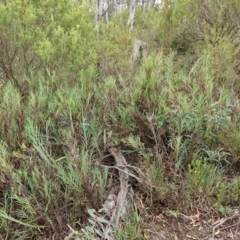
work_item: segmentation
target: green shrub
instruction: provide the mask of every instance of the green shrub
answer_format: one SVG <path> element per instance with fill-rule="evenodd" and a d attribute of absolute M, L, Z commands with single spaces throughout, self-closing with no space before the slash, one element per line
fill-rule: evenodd
<path fill-rule="evenodd" d="M 21 92 L 24 84 L 24 78 L 26 74 L 29 78 L 32 71 L 46 70 L 46 66 L 51 71 L 58 72 L 58 76 L 70 82 L 77 77 L 85 76 L 86 77 L 91 77 L 95 76 L 94 69 L 96 62 L 96 53 L 94 37 L 95 35 L 94 30 L 93 13 L 89 12 L 87 3 L 81 4 L 76 1 L 61 0 L 56 3 L 55 1 L 39 2 L 28 0 L 23 5 L 21 1 L 8 1 L 4 4 L 0 4 L 1 15 L 0 20 L 0 28 L 1 32 L 0 39 L 4 46 L 1 53 L 0 62 L 1 69 L 6 75 L 5 81 L 11 80 L 18 87 Z"/>
<path fill-rule="evenodd" d="M 220 183 L 218 188 L 217 195 L 216 209 L 222 213 L 223 214 L 228 214 L 232 212 L 234 207 L 238 206 L 240 195 L 240 181 L 239 177 L 234 177 L 229 181 L 225 181 Z"/>
<path fill-rule="evenodd" d="M 189 186 L 193 194 L 200 195 L 210 196 L 214 196 L 214 194 L 216 194 L 218 186 L 221 181 L 222 177 L 222 172 L 216 168 L 213 164 L 208 163 L 206 159 L 202 160 L 196 160 L 191 163 L 188 168 L 188 174 Z"/>

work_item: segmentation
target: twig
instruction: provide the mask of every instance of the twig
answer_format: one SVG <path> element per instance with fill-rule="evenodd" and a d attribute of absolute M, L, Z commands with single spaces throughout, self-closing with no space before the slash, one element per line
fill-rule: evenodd
<path fill-rule="evenodd" d="M 112 215 L 109 223 L 104 232 L 104 236 L 108 233 L 118 228 L 120 218 L 121 218 L 124 213 L 124 209 L 127 201 L 128 190 L 129 188 L 128 183 L 129 175 L 127 169 L 126 170 L 127 163 L 125 158 L 120 151 L 113 147 L 109 147 L 109 153 L 113 156 L 116 162 L 115 168 L 120 171 L 119 172 L 120 186 L 120 190 L 117 197 L 116 205 L 112 213 Z"/>
<path fill-rule="evenodd" d="M 125 173 L 134 178 L 139 182 L 143 182 L 143 180 L 135 175 L 128 169 L 126 168 L 132 168 L 142 175 L 144 178 L 148 178 L 146 177 L 145 176 L 140 169 L 136 167 L 129 164 L 125 165 L 124 168 L 125 169 L 121 169 L 123 168 L 122 164 L 121 166 L 116 165 L 114 166 L 109 166 L 101 163 L 100 161 L 108 157 L 113 155 L 109 154 L 100 158 L 96 159 L 93 160 L 94 164 L 96 164 L 98 166 L 105 167 L 110 169 L 113 168 L 111 169 L 116 169 Z M 149 186 L 154 187 L 155 187 L 155 186 L 148 183 Z"/>
<path fill-rule="evenodd" d="M 235 214 L 237 215 L 234 215 L 230 217 L 223 219 L 221 219 L 221 220 L 217 225 L 213 227 L 212 235 L 212 239 L 214 240 L 215 233 L 216 229 L 223 225 L 226 221 L 236 219 L 234 218 L 239 218 L 240 216 L 239 214 Z M 222 229 L 224 229 L 223 227 Z"/>
<path fill-rule="evenodd" d="M 126 168 L 128 167 L 132 167 L 130 168 L 138 169 L 141 173 L 140 169 L 137 168 L 130 165 L 125 165 L 124 167 L 121 165 L 109 166 L 102 164 L 98 161 L 98 159 L 95 159 L 94 161 L 96 165 L 102 166 L 110 169 L 110 168 L 119 170 L 120 171 L 134 178 L 139 182 L 142 182 L 142 179 L 136 176 L 128 169 Z M 98 158 L 101 160 L 110 156 L 113 156 L 110 154 L 108 155 L 107 155 L 101 158 Z"/>
<path fill-rule="evenodd" d="M 114 168 L 125 173 L 126 174 L 134 178 L 139 182 L 142 182 L 142 180 L 130 172 L 127 168 L 126 166 L 124 169 L 120 169 L 122 168 L 118 166 L 114 166 L 109 168 Z"/>
<path fill-rule="evenodd" d="M 69 228 L 71 232 L 68 236 L 63 239 L 65 240 L 69 240 L 73 239 L 77 234 L 78 236 L 78 231 L 75 231 L 68 223 L 67 225 Z"/>
<path fill-rule="evenodd" d="M 100 164 L 102 160 L 110 156 L 111 156 L 113 155 L 109 154 L 104 156 L 93 160 L 94 163 L 98 165 Z"/>

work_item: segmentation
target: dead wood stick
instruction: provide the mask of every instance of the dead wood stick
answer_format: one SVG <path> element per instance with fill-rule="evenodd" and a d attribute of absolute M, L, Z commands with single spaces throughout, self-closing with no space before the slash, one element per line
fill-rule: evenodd
<path fill-rule="evenodd" d="M 120 171 L 119 169 L 120 189 L 117 198 L 116 206 L 113 211 L 111 216 L 110 223 L 105 230 L 105 233 L 117 229 L 119 225 L 119 221 L 120 219 L 123 215 L 127 206 L 126 207 L 127 202 L 128 186 L 128 182 L 129 176 L 127 173 L 127 163 L 125 158 L 122 154 L 118 149 L 114 147 L 110 147 L 108 150 L 110 154 L 114 157 L 117 167 L 126 171 Z"/>
<path fill-rule="evenodd" d="M 230 220 L 233 220 L 240 217 L 240 215 L 238 214 L 234 214 L 234 215 L 227 218 L 225 218 L 221 219 L 221 220 L 217 225 L 213 227 L 212 234 L 212 239 L 215 239 L 215 233 L 216 229 L 223 225 L 224 223 Z M 222 229 L 224 229 L 223 227 Z"/>

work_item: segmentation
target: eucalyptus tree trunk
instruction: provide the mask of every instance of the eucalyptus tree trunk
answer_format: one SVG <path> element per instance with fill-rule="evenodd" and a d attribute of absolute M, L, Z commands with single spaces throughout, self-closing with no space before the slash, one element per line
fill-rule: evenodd
<path fill-rule="evenodd" d="M 97 32 L 97 39 L 99 36 L 99 27 L 98 22 L 102 20 L 105 15 L 106 18 L 107 24 L 109 20 L 108 11 L 108 1 L 106 0 L 96 0 L 95 3 L 97 11 L 96 15 L 95 16 L 95 28 Z"/>
<path fill-rule="evenodd" d="M 121 12 L 123 9 L 123 0 L 120 0 L 119 6 L 120 4 L 119 8 L 119 12 Z"/>
<path fill-rule="evenodd" d="M 98 9 L 97 7 L 98 11 L 97 15 L 98 13 L 98 21 L 102 20 L 102 18 L 104 14 L 104 10 L 105 0 L 99 0 L 98 3 Z"/>
<path fill-rule="evenodd" d="M 149 0 L 147 5 L 149 5 L 146 7 L 154 8 L 156 4 L 156 2 L 156 0 Z M 157 1 L 158 2 L 160 3 L 162 1 Z"/>
<path fill-rule="evenodd" d="M 118 12 L 122 12 L 123 10 L 123 0 L 120 0 L 118 6 Z M 120 22 L 122 22 L 122 17 L 120 14 Z"/>
<path fill-rule="evenodd" d="M 109 4 L 107 0 L 105 0 L 104 3 L 103 7 L 104 13 L 103 14 L 105 15 L 107 24 L 108 24 L 109 18 L 109 10 L 108 12 L 109 8 Z"/>
<path fill-rule="evenodd" d="M 99 36 L 99 27 L 98 23 L 99 19 L 99 4 L 98 0 L 95 0 L 95 5 L 97 12 L 96 10 L 95 21 L 95 28 L 97 35 L 97 39 Z"/>
<path fill-rule="evenodd" d="M 133 24 L 135 15 L 136 4 L 136 0 L 131 0 L 129 11 L 129 16 L 127 24 L 129 27 L 129 31 L 131 32 L 133 28 Z"/>

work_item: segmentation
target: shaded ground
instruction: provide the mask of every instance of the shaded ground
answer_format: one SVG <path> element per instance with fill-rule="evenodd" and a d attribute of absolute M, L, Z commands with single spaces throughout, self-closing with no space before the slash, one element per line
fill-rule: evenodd
<path fill-rule="evenodd" d="M 222 217 L 213 210 L 206 211 L 205 210 L 195 209 L 195 215 L 191 215 L 191 212 L 189 210 L 189 215 L 179 214 L 178 218 L 171 217 L 166 211 L 163 213 L 152 217 L 152 218 L 149 222 L 148 226 L 145 230 L 146 234 L 146 239 L 158 240 L 171 239 L 177 240 L 192 239 L 199 239 L 218 240 L 233 239 L 235 240 L 240 239 L 240 232 L 239 228 L 240 220 L 240 214 L 235 214 L 228 217 Z M 192 214 L 194 214 L 193 210 Z"/>
<path fill-rule="evenodd" d="M 152 214 L 152 215 L 145 213 L 141 214 L 144 219 L 144 224 L 140 226 L 142 227 L 142 232 L 144 239 L 153 240 L 181 240 L 192 239 L 199 240 L 203 239 L 212 240 L 236 240 L 240 239 L 240 216 L 238 211 L 227 217 L 222 217 L 213 209 L 205 210 L 207 209 L 197 209 L 193 208 L 191 211 L 191 209 L 185 214 L 179 213 L 177 218 L 173 216 L 168 210 L 162 208 L 162 213 L 156 214 L 157 215 Z M 48 240 L 65 239 L 76 239 L 74 238 L 65 238 L 68 234 L 68 229 L 64 229 L 66 230 L 62 232 L 55 232 L 49 233 L 49 237 L 44 237 L 44 235 L 40 235 L 38 239 Z M 136 205 L 143 204 L 136 200 Z M 81 225 L 79 222 L 74 225 L 80 227 Z M 82 239 L 88 239 L 87 237 Z"/>

